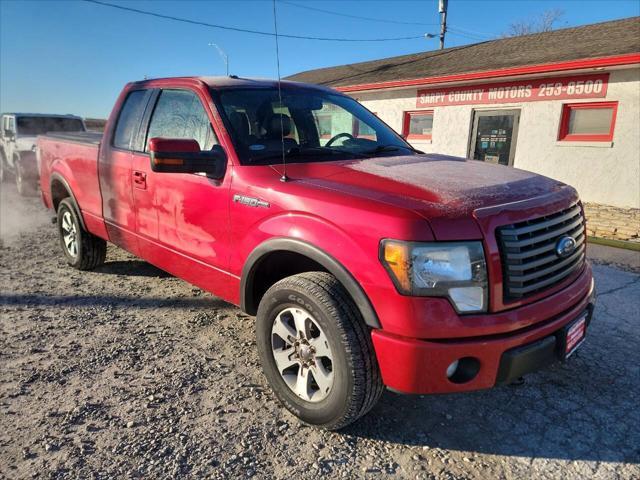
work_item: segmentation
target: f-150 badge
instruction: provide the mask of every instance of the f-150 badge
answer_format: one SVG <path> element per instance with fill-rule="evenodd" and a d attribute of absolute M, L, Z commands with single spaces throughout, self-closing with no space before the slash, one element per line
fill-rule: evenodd
<path fill-rule="evenodd" d="M 241 204 L 253 207 L 259 207 L 268 208 L 270 207 L 270 203 L 260 199 L 253 197 L 246 196 L 238 194 L 235 194 L 233 198 L 234 203 L 241 203 Z"/>

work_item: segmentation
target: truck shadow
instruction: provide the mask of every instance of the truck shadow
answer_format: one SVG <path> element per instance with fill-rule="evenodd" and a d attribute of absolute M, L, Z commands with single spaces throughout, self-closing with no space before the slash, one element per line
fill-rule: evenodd
<path fill-rule="evenodd" d="M 168 278 L 173 276 L 169 273 L 141 260 L 128 260 L 124 261 L 113 261 L 107 262 L 93 270 L 94 272 L 108 274 L 132 276 L 163 278 Z"/>
<path fill-rule="evenodd" d="M 528 376 L 521 386 L 502 386 L 490 390 L 460 394 L 421 396 L 403 395 L 386 392 L 374 410 L 363 419 L 344 430 L 344 434 L 415 446 L 438 448 L 463 452 L 470 458 L 474 453 L 556 459 L 640 463 L 640 414 L 636 403 L 640 393 L 637 371 L 640 354 L 632 347 L 612 353 L 611 345 L 621 343 L 602 323 L 594 322 L 590 338 L 567 364 L 556 364 L 545 370 Z"/>
<path fill-rule="evenodd" d="M 231 305 L 217 298 L 210 296 L 181 298 L 177 297 L 136 297 L 105 295 L 88 295 L 62 296 L 30 294 L 0 294 L 0 306 L 14 306 L 30 308 L 43 306 L 52 307 L 118 307 L 147 309 L 166 308 L 199 308 L 208 309 L 229 308 Z"/>

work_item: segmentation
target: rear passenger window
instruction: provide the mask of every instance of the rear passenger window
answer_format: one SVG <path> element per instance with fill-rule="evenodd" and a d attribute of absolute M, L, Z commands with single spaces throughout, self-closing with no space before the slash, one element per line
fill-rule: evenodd
<path fill-rule="evenodd" d="M 113 147 L 129 150 L 140 150 L 140 145 L 135 145 L 137 132 L 144 112 L 147 101 L 148 90 L 137 90 L 129 93 L 120 112 L 116 126 L 113 143 Z"/>
<path fill-rule="evenodd" d="M 158 100 L 150 122 L 145 151 L 148 151 L 148 140 L 155 137 L 160 137 L 176 139 L 192 139 L 197 141 L 201 150 L 210 150 L 212 146 L 218 143 L 214 133 L 208 116 L 199 98 L 195 93 L 184 90 L 163 90 Z"/>

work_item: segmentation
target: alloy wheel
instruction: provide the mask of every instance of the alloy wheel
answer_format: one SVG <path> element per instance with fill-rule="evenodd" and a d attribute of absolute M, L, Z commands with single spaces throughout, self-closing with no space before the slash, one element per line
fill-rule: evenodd
<path fill-rule="evenodd" d="M 76 257 L 78 254 L 78 238 L 76 226 L 71 214 L 69 211 L 65 211 L 63 214 L 61 227 L 64 244 L 67 251 L 72 257 Z"/>
<path fill-rule="evenodd" d="M 271 340 L 272 354 L 276 364 L 278 372 L 286 384 L 297 396 L 306 401 L 314 403 L 319 402 L 326 398 L 331 390 L 334 380 L 333 363 L 333 355 L 326 336 L 316 319 L 308 312 L 301 308 L 286 308 L 277 314 L 273 322 Z"/>

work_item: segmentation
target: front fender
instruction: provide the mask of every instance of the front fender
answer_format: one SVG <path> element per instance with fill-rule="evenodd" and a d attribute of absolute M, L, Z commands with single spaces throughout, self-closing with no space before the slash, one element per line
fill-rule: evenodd
<path fill-rule="evenodd" d="M 251 296 L 246 293 L 253 291 L 254 275 L 262 259 L 272 252 L 279 251 L 287 251 L 297 253 L 309 258 L 321 265 L 330 273 L 336 277 L 349 293 L 359 309 L 367 325 L 373 328 L 380 329 L 380 323 L 377 315 L 369 299 L 359 283 L 347 269 L 335 258 L 323 250 L 309 243 L 295 238 L 279 237 L 267 240 L 256 247 L 249 256 L 243 268 L 240 287 L 241 307 L 244 311 L 257 311 L 257 305 L 253 305 Z"/>
<path fill-rule="evenodd" d="M 414 221 L 407 217 L 381 214 L 371 215 L 358 210 L 352 212 L 347 208 L 335 209 L 332 216 L 335 222 L 311 213 L 298 211 L 281 211 L 276 214 L 257 219 L 241 214 L 232 216 L 234 246 L 231 252 L 230 271 L 240 276 L 242 284 L 240 294 L 241 304 L 246 311 L 252 311 L 253 305 L 248 305 L 247 295 L 252 284 L 252 275 L 260 259 L 270 251 L 290 249 L 309 257 L 340 279 L 360 308 L 368 323 L 378 329 L 382 323 L 378 311 L 380 306 L 386 304 L 395 290 L 388 274 L 378 259 L 380 240 L 386 236 L 396 237 L 396 232 L 409 232 L 405 236 L 420 238 L 432 238 L 428 223 L 419 220 Z M 404 238 L 404 234 L 398 233 L 398 238 Z"/>

